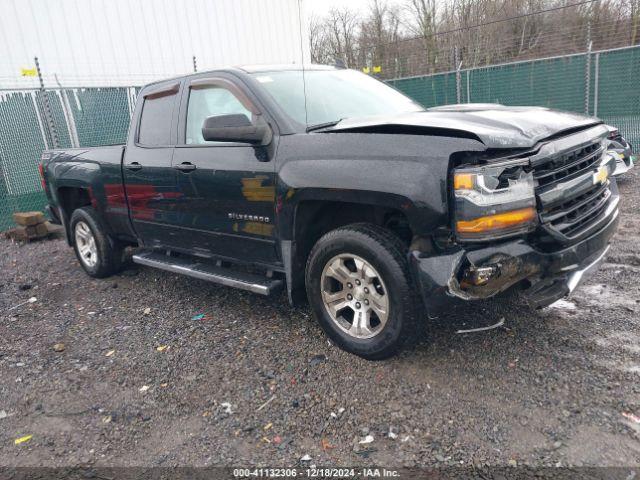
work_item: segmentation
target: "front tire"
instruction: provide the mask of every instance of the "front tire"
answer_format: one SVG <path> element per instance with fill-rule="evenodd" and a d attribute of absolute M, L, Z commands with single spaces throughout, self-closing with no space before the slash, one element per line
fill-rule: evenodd
<path fill-rule="evenodd" d="M 113 241 L 108 238 L 104 224 L 95 210 L 91 207 L 83 207 L 74 211 L 71 217 L 70 224 L 75 253 L 82 267 L 89 276 L 97 278 L 107 277 L 119 271 L 123 264 L 123 249 Z"/>
<path fill-rule="evenodd" d="M 415 293 L 406 255 L 406 248 L 400 239 L 386 229 L 371 224 L 354 224 L 327 233 L 316 243 L 309 256 L 306 269 L 306 288 L 310 305 L 322 328 L 335 343 L 345 350 L 367 359 L 375 360 L 387 358 L 393 355 L 402 347 L 414 328 L 419 301 Z"/>

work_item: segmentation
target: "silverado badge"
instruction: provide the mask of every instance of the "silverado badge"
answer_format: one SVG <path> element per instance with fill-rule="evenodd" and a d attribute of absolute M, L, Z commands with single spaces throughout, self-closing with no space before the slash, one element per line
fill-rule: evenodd
<path fill-rule="evenodd" d="M 231 219 L 252 221 L 255 222 L 270 223 L 270 218 L 266 216 L 261 216 L 244 214 L 232 213 L 228 213 L 228 217 Z"/>

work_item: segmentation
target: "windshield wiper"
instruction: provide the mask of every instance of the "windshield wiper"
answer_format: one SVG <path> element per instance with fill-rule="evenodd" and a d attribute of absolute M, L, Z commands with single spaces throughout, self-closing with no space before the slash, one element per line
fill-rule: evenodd
<path fill-rule="evenodd" d="M 343 118 L 337 120 L 318 124 L 313 125 L 309 126 L 306 128 L 306 132 L 308 132 L 315 131 L 334 126 L 344 119 L 341 119 Z"/>

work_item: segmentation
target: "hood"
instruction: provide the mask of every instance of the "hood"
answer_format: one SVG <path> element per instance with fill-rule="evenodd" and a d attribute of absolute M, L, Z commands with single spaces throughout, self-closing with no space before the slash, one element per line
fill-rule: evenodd
<path fill-rule="evenodd" d="M 429 134 L 477 138 L 489 148 L 529 148 L 535 146 L 540 141 L 562 133 L 585 128 L 602 123 L 599 119 L 578 114 L 553 110 L 541 107 L 511 107 L 495 104 L 463 104 L 432 108 L 425 111 L 412 112 L 388 116 L 357 117 L 343 120 L 326 131 L 335 132 L 345 131 L 361 132 Z"/>

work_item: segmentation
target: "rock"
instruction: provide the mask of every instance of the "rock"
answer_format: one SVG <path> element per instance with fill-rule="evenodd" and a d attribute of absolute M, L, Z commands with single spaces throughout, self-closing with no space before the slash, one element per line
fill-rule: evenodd
<path fill-rule="evenodd" d="M 28 212 L 17 212 L 13 214 L 13 219 L 16 224 L 27 227 L 31 226 L 35 226 L 44 222 L 45 221 L 44 214 L 38 211 L 32 211 Z"/>
<path fill-rule="evenodd" d="M 326 361 L 327 359 L 326 355 L 322 354 L 317 354 L 319 355 L 314 355 L 310 360 L 309 362 L 312 367 Z"/>
<path fill-rule="evenodd" d="M 57 343 L 53 345 L 53 350 L 56 352 L 63 352 L 65 349 L 66 348 L 64 343 Z"/>

